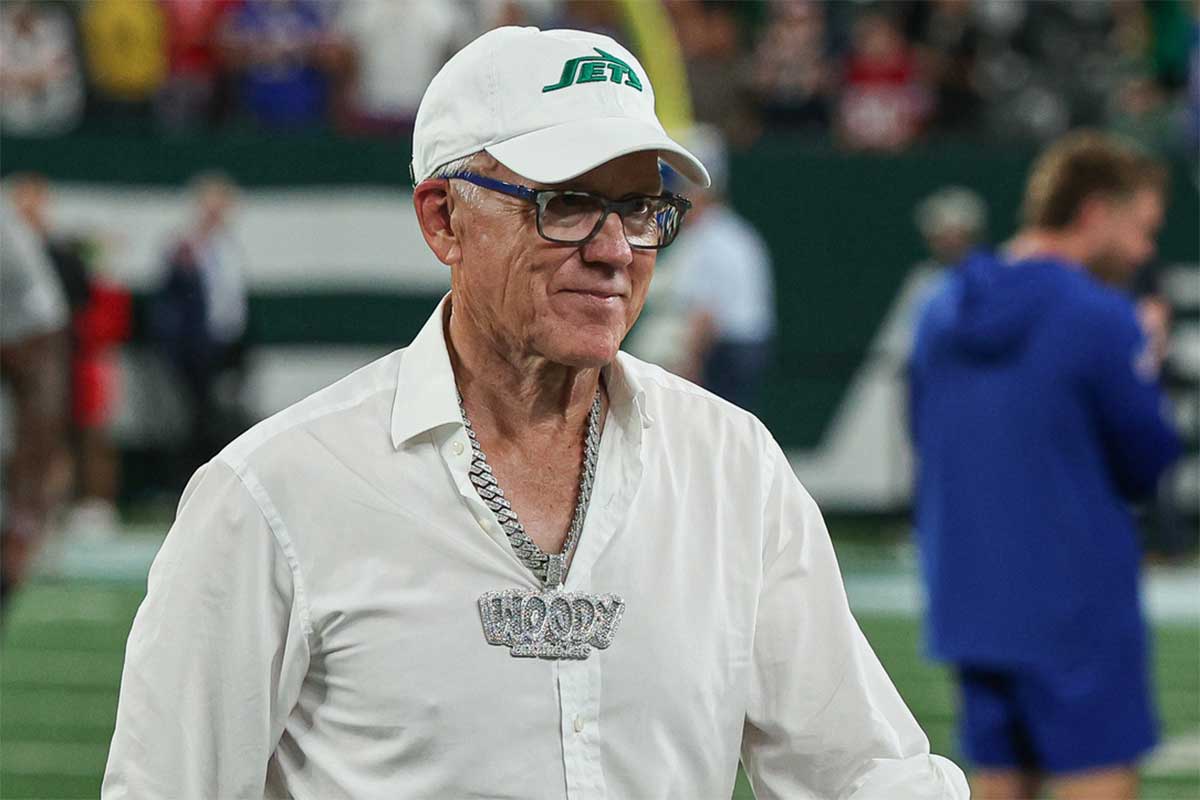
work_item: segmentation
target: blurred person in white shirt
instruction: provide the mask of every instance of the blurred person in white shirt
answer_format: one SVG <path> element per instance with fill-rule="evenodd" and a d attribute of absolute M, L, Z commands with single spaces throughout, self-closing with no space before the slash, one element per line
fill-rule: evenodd
<path fill-rule="evenodd" d="M 635 335 L 632 352 L 660 363 L 677 373 L 743 408 L 755 412 L 772 358 L 776 323 L 774 280 L 769 251 L 757 230 L 727 203 L 728 155 L 720 130 L 708 125 L 697 125 L 680 138 L 708 166 L 712 186 L 688 192 L 693 205 L 685 223 L 687 234 L 664 257 L 662 285 L 652 290 L 653 316 Z M 668 168 L 667 186 L 680 181 Z"/>
<path fill-rule="evenodd" d="M 62 7 L 28 2 L 5 3 L 0 10 L 0 128 L 7 135 L 46 136 L 64 133 L 75 127 L 82 116 L 84 101 L 83 81 L 70 18 Z"/>
<path fill-rule="evenodd" d="M 473 37 L 475 26 L 468 7 L 456 0 L 436 2 L 395 2 L 391 0 L 356 0 L 340 6 L 335 24 L 346 45 L 346 82 L 342 99 L 345 124 L 353 131 L 371 133 L 392 133 L 410 130 L 424 90 L 433 76 L 453 53 Z"/>

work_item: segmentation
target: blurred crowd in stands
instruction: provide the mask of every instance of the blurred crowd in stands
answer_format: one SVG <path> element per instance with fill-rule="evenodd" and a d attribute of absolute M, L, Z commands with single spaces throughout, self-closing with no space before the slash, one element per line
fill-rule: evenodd
<path fill-rule="evenodd" d="M 946 0 L 874 2 L 803 0 L 665 0 L 686 68 L 696 118 L 722 128 L 736 147 L 777 131 L 800 132 L 858 150 L 898 151 L 931 136 L 947 134 L 1010 141 L 1045 141 L 1081 124 L 1118 129 L 1159 150 L 1192 151 L 1196 142 L 1200 103 L 1196 4 L 1187 0 L 1112 0 Z M 425 85 L 448 56 L 483 31 L 502 23 L 581 28 L 609 33 L 640 50 L 629 28 L 628 4 L 609 0 L 90 0 L 85 3 L 5 1 L 0 16 L 0 124 L 8 135 L 52 136 L 78 129 L 130 128 L 182 133 L 229 127 L 324 128 L 347 134 L 403 134 L 409 129 Z"/>

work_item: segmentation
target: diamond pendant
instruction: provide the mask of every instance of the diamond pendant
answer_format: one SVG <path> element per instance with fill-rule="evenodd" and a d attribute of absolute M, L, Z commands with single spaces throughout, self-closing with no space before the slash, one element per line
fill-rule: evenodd
<path fill-rule="evenodd" d="M 558 588 L 541 591 L 536 590 L 510 589 L 486 592 L 478 600 L 485 638 L 490 645 L 509 646 L 512 657 L 586 660 L 592 647 L 605 650 L 610 644 L 625 607 L 623 599 L 614 594 L 598 594 L 579 592 L 563 592 Z"/>

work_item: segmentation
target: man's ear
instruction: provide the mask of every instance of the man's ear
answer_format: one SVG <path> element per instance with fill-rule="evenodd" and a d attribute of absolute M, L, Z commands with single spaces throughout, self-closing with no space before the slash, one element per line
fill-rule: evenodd
<path fill-rule="evenodd" d="M 441 262 L 447 265 L 455 265 L 461 256 L 461 247 L 451 224 L 451 214 L 454 204 L 454 199 L 449 192 L 449 181 L 445 179 L 433 179 L 421 182 L 414 188 L 413 201 L 417 220 L 426 243 Z"/>

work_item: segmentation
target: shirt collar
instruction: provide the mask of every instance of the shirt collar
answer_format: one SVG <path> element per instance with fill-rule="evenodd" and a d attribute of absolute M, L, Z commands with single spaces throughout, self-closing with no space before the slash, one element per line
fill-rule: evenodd
<path fill-rule="evenodd" d="M 461 423 L 456 387 L 445 336 L 445 327 L 451 304 L 451 293 L 448 292 L 408 347 L 404 349 L 400 362 L 391 419 L 391 436 L 393 445 L 398 448 L 413 437 L 442 425 Z M 644 429 L 654 422 L 647 410 L 644 387 L 630 369 L 626 354 L 619 352 L 616 359 L 602 369 L 609 394 L 611 409 L 623 416 L 635 413 Z"/>
<path fill-rule="evenodd" d="M 445 424 L 461 424 L 461 420 L 454 377 L 445 338 L 445 323 L 449 310 L 451 293 L 448 292 L 408 347 L 403 351 L 398 372 L 397 387 L 391 416 L 391 435 L 393 445 L 398 448 L 412 437 Z"/>
<path fill-rule="evenodd" d="M 630 358 L 626 353 L 618 351 L 616 358 L 601 370 L 609 393 L 610 408 L 625 414 L 636 414 L 642 428 L 649 428 L 655 421 L 648 411 L 645 390 L 631 367 Z"/>

